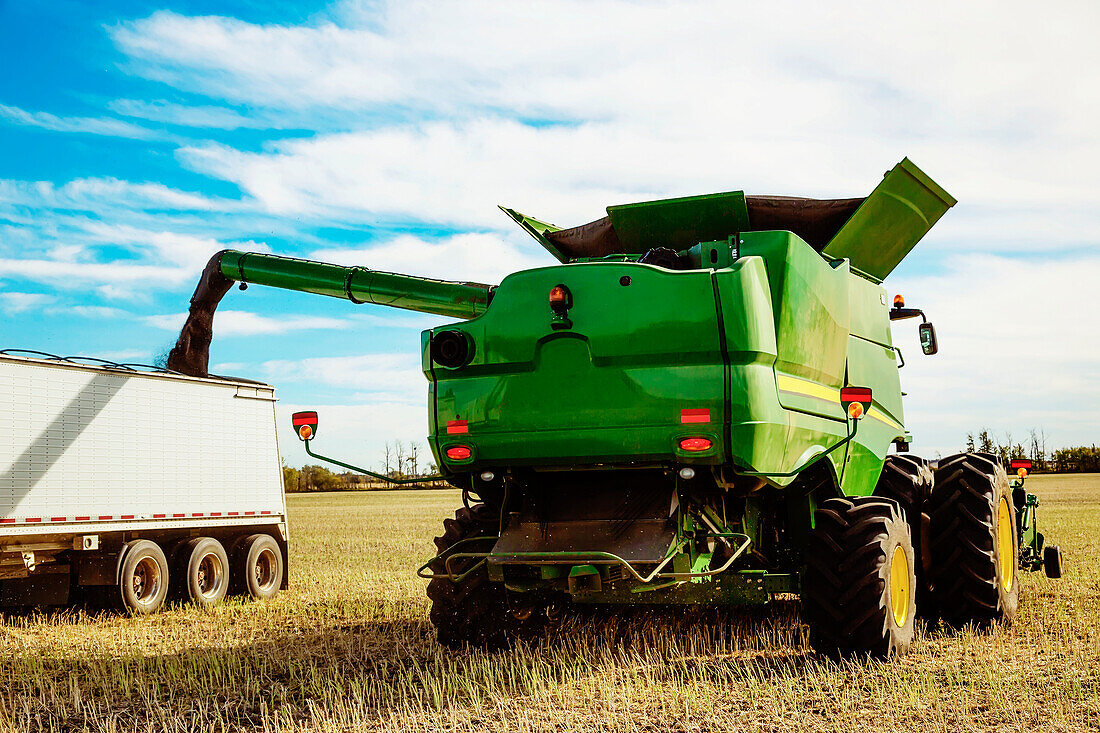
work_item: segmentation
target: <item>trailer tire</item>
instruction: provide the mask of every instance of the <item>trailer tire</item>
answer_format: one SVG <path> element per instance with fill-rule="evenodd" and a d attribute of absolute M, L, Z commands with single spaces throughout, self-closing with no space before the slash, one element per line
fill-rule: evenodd
<path fill-rule="evenodd" d="M 984 455 L 965 452 L 939 461 L 935 474 L 935 486 L 932 496 L 932 550 L 934 593 L 940 616 L 949 624 L 956 627 L 971 623 L 985 627 L 995 622 L 1012 623 L 1017 612 L 1019 593 L 1019 548 L 1016 514 L 1007 476 L 1000 464 Z"/>
<path fill-rule="evenodd" d="M 802 583 L 802 618 L 809 624 L 811 645 L 820 653 L 831 656 L 867 655 L 882 658 L 907 653 L 914 635 L 915 597 L 915 561 L 909 527 L 895 501 L 872 497 L 829 498 L 819 506 L 806 550 L 806 567 Z"/>
<path fill-rule="evenodd" d="M 170 576 L 168 563 L 164 553 L 156 543 L 148 540 L 135 540 L 125 545 L 120 559 L 118 583 L 122 605 L 130 612 L 137 615 L 145 615 L 155 613 L 161 609 L 167 596 Z"/>
<path fill-rule="evenodd" d="M 185 546 L 184 554 L 187 558 L 185 569 L 184 581 L 188 600 L 200 607 L 212 607 L 224 598 L 228 589 L 230 564 L 225 549 L 218 540 L 208 537 L 192 539 Z"/>
<path fill-rule="evenodd" d="M 266 600 L 275 596 L 282 586 L 285 569 L 283 556 L 280 546 L 269 534 L 255 534 L 247 537 L 240 543 L 236 551 L 232 574 L 236 576 L 236 583 L 242 593 L 256 600 Z"/>
<path fill-rule="evenodd" d="M 915 558 L 916 586 L 916 607 L 918 617 L 931 618 L 936 617 L 932 589 L 931 528 L 931 495 L 934 484 L 934 476 L 925 459 L 906 454 L 891 454 L 886 457 L 882 472 L 874 492 L 874 496 L 892 499 L 899 504 L 909 525 Z"/>
<path fill-rule="evenodd" d="M 439 643 L 449 648 L 461 648 L 468 645 L 493 650 L 507 649 L 517 637 L 537 633 L 545 624 L 545 609 L 529 608 L 517 615 L 510 608 L 507 592 L 502 583 L 490 581 L 484 564 L 458 583 L 444 577 L 435 577 L 428 583 L 427 594 L 431 602 L 430 621 L 436 628 Z M 475 504 L 471 507 L 457 510 L 454 519 L 445 519 L 443 535 L 434 539 L 438 552 L 443 553 L 462 541 L 481 536 L 490 538 L 479 542 L 467 542 L 460 550 L 474 552 L 490 550 L 496 541 L 499 519 L 483 504 Z M 451 563 L 451 570 L 457 574 L 469 570 L 478 562 L 475 558 Z M 438 559 L 429 566 L 436 575 L 446 572 L 444 561 Z"/>

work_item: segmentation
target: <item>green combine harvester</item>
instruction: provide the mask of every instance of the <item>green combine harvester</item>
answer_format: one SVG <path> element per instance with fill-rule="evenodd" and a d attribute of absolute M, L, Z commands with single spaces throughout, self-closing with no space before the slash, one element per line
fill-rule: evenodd
<path fill-rule="evenodd" d="M 555 621 L 568 604 L 669 604 L 764 605 L 778 594 L 799 594 L 814 646 L 823 653 L 889 655 L 908 650 L 918 615 L 958 624 L 1010 622 L 1017 612 L 1020 569 L 1060 574 L 1061 554 L 1035 530 L 1035 497 L 1010 485 L 1004 467 L 989 454 L 967 453 L 930 463 L 909 454 L 898 369 L 905 363 L 891 336 L 890 321 L 918 317 L 922 351 L 937 353 L 935 330 L 921 311 L 889 298 L 881 284 L 955 200 L 906 158 L 864 199 L 822 200 L 723 193 L 607 207 L 606 218 L 565 230 L 509 209 L 503 210 L 557 259 L 559 264 L 513 273 L 496 286 L 435 280 L 269 255 L 226 251 L 214 257 L 204 274 L 168 367 L 191 375 L 205 375 L 215 307 L 234 282 L 265 285 L 465 319 L 423 332 L 423 371 L 428 381 L 428 440 L 443 477 L 463 492 L 463 504 L 435 541 L 439 553 L 421 568 L 432 604 L 431 619 L 443 644 L 500 648 Z M 310 456 L 317 429 L 317 413 L 298 413 L 293 420 Z"/>

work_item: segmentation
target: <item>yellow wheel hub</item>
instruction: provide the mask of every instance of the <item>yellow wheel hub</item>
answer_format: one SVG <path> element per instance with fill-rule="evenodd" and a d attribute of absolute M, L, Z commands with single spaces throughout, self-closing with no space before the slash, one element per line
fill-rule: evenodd
<path fill-rule="evenodd" d="M 997 522 L 998 567 L 999 581 L 1004 592 L 1011 592 L 1014 575 L 1014 519 L 1013 512 L 1006 499 L 1002 498 L 999 503 Z"/>
<path fill-rule="evenodd" d="M 900 546 L 896 546 L 892 555 L 890 566 L 889 598 L 891 610 L 897 626 L 901 627 L 905 625 L 908 619 L 911 594 L 910 568 L 909 563 L 905 550 Z"/>

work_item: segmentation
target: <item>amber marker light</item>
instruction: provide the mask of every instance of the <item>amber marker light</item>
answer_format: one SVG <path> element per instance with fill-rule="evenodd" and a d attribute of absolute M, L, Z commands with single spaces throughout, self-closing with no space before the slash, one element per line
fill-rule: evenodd
<path fill-rule="evenodd" d="M 858 402 L 852 402 L 848 408 L 848 414 L 851 419 L 860 419 L 864 414 L 864 409 L 862 404 Z"/>
<path fill-rule="evenodd" d="M 310 440 L 313 434 L 313 431 L 310 425 L 306 424 L 307 425 L 301 425 L 298 431 L 299 437 L 303 440 Z"/>
<path fill-rule="evenodd" d="M 1025 479 L 1029 473 L 1026 468 L 1021 467 L 1017 471 L 1017 476 L 1021 479 Z"/>

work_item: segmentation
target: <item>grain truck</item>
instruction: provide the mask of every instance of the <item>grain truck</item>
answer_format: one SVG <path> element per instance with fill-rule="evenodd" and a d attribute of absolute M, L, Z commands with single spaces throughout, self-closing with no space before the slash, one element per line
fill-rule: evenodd
<path fill-rule="evenodd" d="M 216 306 L 233 284 L 257 284 L 459 318 L 422 334 L 422 369 L 428 383 L 428 442 L 445 479 L 462 490 L 463 503 L 435 541 L 437 554 L 421 567 L 441 643 L 500 648 L 555 621 L 567 604 L 765 604 L 779 595 L 799 594 L 813 645 L 824 653 L 887 656 L 908 650 L 918 613 L 956 624 L 1010 622 L 1017 612 L 1021 563 L 1022 520 L 1036 521 L 1023 493 L 1011 491 L 1003 466 L 985 454 L 960 454 L 932 464 L 910 453 L 900 386 L 901 350 L 894 342 L 890 323 L 916 318 L 923 353 L 938 351 L 935 329 L 921 310 L 889 298 L 882 282 L 956 200 L 907 159 L 895 166 L 866 198 L 821 200 L 729 192 L 610 206 L 602 219 L 565 229 L 508 208 L 503 210 L 558 262 L 509 275 L 498 285 L 442 281 L 263 254 L 227 251 L 212 258 L 191 302 L 191 312 L 168 364 L 184 373 L 205 374 Z M 319 419 L 313 412 L 295 416 L 294 425 L 311 456 Z M 1028 530 L 1029 558 L 1043 551 L 1041 534 Z"/>
<path fill-rule="evenodd" d="M 273 597 L 287 582 L 287 529 L 281 463 L 276 437 L 274 388 L 251 380 L 217 377 L 197 378 L 161 370 L 92 359 L 63 358 L 37 352 L 0 350 L 0 418 L 6 435 L 0 439 L 0 607 L 63 605 L 88 596 L 111 597 L 134 614 L 153 613 L 173 598 L 209 607 L 231 592 L 259 599 Z"/>

